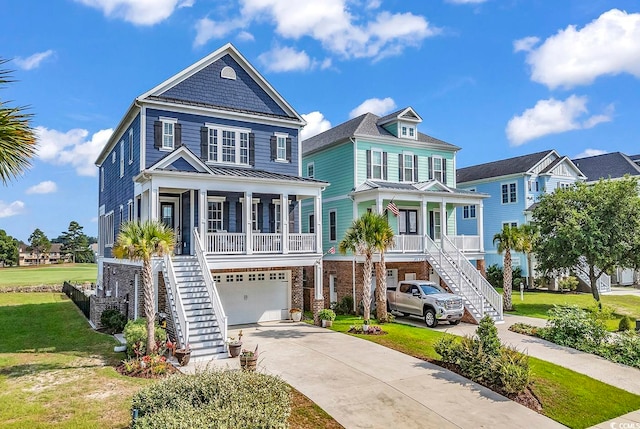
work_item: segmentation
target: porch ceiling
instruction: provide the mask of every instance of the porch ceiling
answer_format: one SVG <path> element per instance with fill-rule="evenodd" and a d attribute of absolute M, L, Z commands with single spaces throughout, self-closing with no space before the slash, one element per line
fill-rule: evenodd
<path fill-rule="evenodd" d="M 412 201 L 433 200 L 441 201 L 443 199 L 450 203 L 469 204 L 476 204 L 480 203 L 482 199 L 490 197 L 483 193 L 467 191 L 449 187 L 435 180 L 415 183 L 386 182 L 367 180 L 355 189 L 352 193 L 356 201 L 365 201 L 368 199 L 374 199 L 380 196 L 386 199 L 395 198 L 396 200 L 401 199 Z"/>

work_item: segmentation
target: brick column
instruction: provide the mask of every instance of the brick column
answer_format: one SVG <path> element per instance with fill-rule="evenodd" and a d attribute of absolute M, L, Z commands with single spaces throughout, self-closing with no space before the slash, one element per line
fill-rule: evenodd
<path fill-rule="evenodd" d="M 480 259 L 476 260 L 476 267 L 480 272 L 482 276 L 486 278 L 485 260 L 483 259 Z"/>
<path fill-rule="evenodd" d="M 304 304 L 303 299 L 303 267 L 296 267 L 292 269 L 292 277 L 291 304 L 292 308 L 297 308 L 302 309 Z"/>
<path fill-rule="evenodd" d="M 322 298 L 320 299 L 314 299 L 313 304 L 314 324 L 318 326 L 322 325 L 321 324 L 318 314 L 320 310 L 324 309 L 324 299 Z"/>

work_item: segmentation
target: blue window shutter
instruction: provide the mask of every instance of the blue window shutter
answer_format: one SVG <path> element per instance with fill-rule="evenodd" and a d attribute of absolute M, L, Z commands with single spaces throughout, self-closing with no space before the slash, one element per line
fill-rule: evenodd
<path fill-rule="evenodd" d="M 292 158 L 292 139 L 291 137 L 287 137 L 286 140 L 286 160 L 290 162 Z"/>
<path fill-rule="evenodd" d="M 271 159 L 272 161 L 276 159 L 277 157 L 277 138 L 274 134 L 270 139 L 270 145 Z"/>
<path fill-rule="evenodd" d="M 366 153 L 366 178 L 369 179 L 372 177 L 372 154 L 371 150 L 367 150 Z"/>
<path fill-rule="evenodd" d="M 255 166 L 255 133 L 249 133 L 249 163 L 251 166 Z"/>
<path fill-rule="evenodd" d="M 229 226 L 230 212 L 229 214 L 230 205 L 228 201 L 223 202 L 223 229 L 229 232 Z"/>
<path fill-rule="evenodd" d="M 244 213 L 243 209 L 243 205 L 240 201 L 236 202 L 236 211 L 235 215 L 236 219 L 236 232 L 243 232 L 243 217 Z"/>
<path fill-rule="evenodd" d="M 414 155 L 414 179 L 413 177 L 414 182 L 418 182 L 418 155 Z"/>
<path fill-rule="evenodd" d="M 209 160 L 208 157 L 208 145 L 209 129 L 204 126 L 200 128 L 200 147 L 201 151 L 200 158 L 205 161 L 205 162 Z"/>
<path fill-rule="evenodd" d="M 434 178 L 433 171 L 433 159 L 432 157 L 428 157 L 428 176 L 429 180 L 432 180 Z"/>
<path fill-rule="evenodd" d="M 403 154 L 399 154 L 399 161 L 398 159 L 399 165 L 399 170 L 398 168 L 399 173 L 398 178 L 399 176 L 399 181 L 403 181 L 404 180 L 403 169 Z"/>
<path fill-rule="evenodd" d="M 162 122 L 160 121 L 155 121 L 154 124 L 154 147 L 159 150 L 162 146 Z"/>
<path fill-rule="evenodd" d="M 181 123 L 177 123 L 174 125 L 175 139 L 175 143 L 174 147 L 176 148 L 182 146 Z"/>

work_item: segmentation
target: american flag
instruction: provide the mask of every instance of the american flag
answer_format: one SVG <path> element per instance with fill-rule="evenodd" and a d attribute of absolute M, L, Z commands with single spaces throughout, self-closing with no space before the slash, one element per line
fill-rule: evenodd
<path fill-rule="evenodd" d="M 393 199 L 392 201 L 390 201 L 386 207 L 386 209 L 390 211 L 396 216 L 400 215 L 399 214 L 399 210 L 397 206 L 393 203 Z"/>
<path fill-rule="evenodd" d="M 328 249 L 327 253 L 330 254 L 335 254 L 335 246 L 332 246 L 332 247 Z"/>

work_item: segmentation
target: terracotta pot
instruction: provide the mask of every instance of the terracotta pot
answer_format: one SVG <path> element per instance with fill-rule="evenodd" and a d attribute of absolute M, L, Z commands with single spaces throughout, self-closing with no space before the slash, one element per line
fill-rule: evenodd
<path fill-rule="evenodd" d="M 175 356 L 181 366 L 185 366 L 189 363 L 190 359 L 191 350 L 177 349 L 175 352 Z"/>
<path fill-rule="evenodd" d="M 237 344 L 230 343 L 228 347 L 229 349 L 229 354 L 231 358 L 234 358 L 240 355 L 241 351 L 242 343 L 235 343 Z"/>

